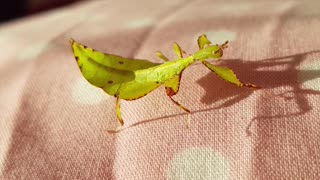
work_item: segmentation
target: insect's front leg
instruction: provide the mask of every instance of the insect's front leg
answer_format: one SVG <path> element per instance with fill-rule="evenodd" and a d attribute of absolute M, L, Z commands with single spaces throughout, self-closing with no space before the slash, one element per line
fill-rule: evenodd
<path fill-rule="evenodd" d="M 204 48 L 206 46 L 208 46 L 212 44 L 205 34 L 204 34 L 200 36 L 199 36 L 197 40 L 198 46 L 200 50 Z"/>
<path fill-rule="evenodd" d="M 156 52 L 156 56 L 165 62 L 169 61 L 169 60 L 162 52 L 158 51 Z"/>
<path fill-rule="evenodd" d="M 173 51 L 177 57 L 181 59 L 182 57 L 183 59 L 183 53 L 185 53 L 177 43 L 175 42 L 173 45 Z"/>
<path fill-rule="evenodd" d="M 242 83 L 238 78 L 236 75 L 230 68 L 221 66 L 215 66 L 206 61 L 202 61 L 202 65 L 203 63 L 208 69 L 212 71 L 220 78 L 225 81 L 238 86 L 241 87 L 247 87 L 257 89 L 262 88 L 253 84 L 247 83 Z"/>
<path fill-rule="evenodd" d="M 173 51 L 176 56 L 181 59 L 182 57 L 183 59 L 183 54 L 187 53 L 186 52 L 182 50 L 180 46 L 175 42 L 173 45 Z M 169 61 L 169 60 L 164 54 L 159 51 L 157 51 L 156 54 L 156 56 L 165 62 Z"/>

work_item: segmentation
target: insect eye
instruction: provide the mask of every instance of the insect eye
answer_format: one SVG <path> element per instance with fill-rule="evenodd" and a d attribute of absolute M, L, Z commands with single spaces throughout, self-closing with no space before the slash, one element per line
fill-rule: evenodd
<path fill-rule="evenodd" d="M 213 55 L 220 54 L 222 53 L 222 48 L 217 49 L 219 50 L 213 51 Z"/>

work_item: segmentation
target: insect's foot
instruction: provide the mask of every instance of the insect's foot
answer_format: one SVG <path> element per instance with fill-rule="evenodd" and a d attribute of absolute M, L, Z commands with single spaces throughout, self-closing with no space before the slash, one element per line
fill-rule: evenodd
<path fill-rule="evenodd" d="M 192 112 L 188 109 L 182 106 L 181 107 L 182 109 L 188 113 L 190 113 Z"/>
<path fill-rule="evenodd" d="M 255 89 L 261 89 L 262 87 L 254 85 L 255 84 L 246 83 L 244 84 L 242 84 L 242 86 Z"/>
<path fill-rule="evenodd" d="M 125 129 L 124 126 L 119 126 L 115 129 L 112 129 L 106 131 L 109 133 L 117 133 Z"/>

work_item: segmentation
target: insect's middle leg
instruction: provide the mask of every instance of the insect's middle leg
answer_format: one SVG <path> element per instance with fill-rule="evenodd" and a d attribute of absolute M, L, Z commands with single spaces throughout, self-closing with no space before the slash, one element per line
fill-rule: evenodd
<path fill-rule="evenodd" d="M 171 97 L 178 93 L 180 83 L 181 75 L 182 74 L 178 75 L 171 79 L 165 83 L 165 87 L 167 96 L 169 97 L 171 101 L 183 110 L 189 113 L 190 113 L 190 110 L 181 105 L 179 102 L 176 101 Z"/>

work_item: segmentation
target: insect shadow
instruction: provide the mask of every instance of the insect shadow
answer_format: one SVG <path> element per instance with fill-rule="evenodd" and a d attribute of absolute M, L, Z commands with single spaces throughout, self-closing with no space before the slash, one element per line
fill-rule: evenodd
<path fill-rule="evenodd" d="M 283 98 L 286 100 L 294 100 L 298 108 L 298 110 L 289 114 L 279 114 L 271 116 L 255 116 L 250 122 L 246 130 L 247 135 L 251 135 L 250 128 L 255 121 L 265 119 L 269 119 L 302 115 L 312 110 L 312 108 L 305 95 L 320 95 L 319 91 L 308 89 L 303 89 L 302 84 L 307 81 L 320 78 L 320 70 L 299 70 L 298 68 L 308 55 L 320 52 L 320 50 L 316 50 L 297 54 L 274 58 L 265 59 L 257 61 L 246 61 L 238 59 L 231 59 L 223 61 L 223 64 L 233 69 L 239 77 L 241 79 L 245 82 L 250 79 L 254 83 L 261 86 L 263 90 L 268 90 L 283 87 L 290 87 L 289 90 L 286 88 L 280 93 L 276 95 L 276 98 Z M 205 89 L 206 93 L 202 98 L 200 102 L 207 104 L 213 104 L 220 100 L 224 100 L 224 102 L 210 109 L 217 109 L 227 107 L 239 102 L 251 95 L 254 91 L 242 88 L 223 88 L 223 90 L 219 87 L 230 86 L 228 84 L 218 81 L 212 86 L 212 74 L 208 74 L 197 82 Z M 298 74 L 303 74 L 305 78 L 300 79 Z M 282 67 L 279 71 L 277 67 Z"/>
<path fill-rule="evenodd" d="M 316 53 L 320 53 L 320 50 L 316 50 L 287 56 L 266 59 L 255 61 L 247 61 L 239 59 L 229 59 L 221 61 L 221 65 L 224 65 L 233 69 L 240 79 L 244 82 L 249 82 L 249 81 L 262 87 L 262 90 L 269 90 L 284 86 L 290 86 L 291 90 L 285 90 L 281 93 L 277 95 L 279 98 L 290 99 L 294 99 L 298 107 L 298 111 L 290 114 L 280 114 L 273 116 L 258 116 L 253 118 L 247 126 L 247 134 L 251 136 L 250 127 L 252 126 L 253 122 L 262 119 L 268 119 L 301 115 L 313 110 L 305 95 L 320 95 L 320 92 L 313 90 L 301 88 L 302 83 L 313 79 L 320 78 L 320 70 L 298 70 L 298 68 L 308 55 Z M 196 82 L 203 87 L 206 92 L 204 96 L 202 97 L 201 102 L 208 105 L 213 104 L 218 101 L 223 102 L 216 106 L 203 109 L 193 110 L 190 114 L 201 112 L 205 112 L 230 106 L 250 96 L 253 92 L 253 90 L 246 88 L 235 88 L 230 84 L 217 78 L 213 73 L 209 72 L 206 76 L 205 76 Z M 125 129 L 150 122 L 188 114 L 189 113 L 179 113 L 170 115 L 144 120 L 130 125 L 124 128 Z M 304 74 L 304 79 L 298 82 L 298 74 L 300 73 Z M 277 70 L 277 66 L 286 67 L 279 70 Z"/>

